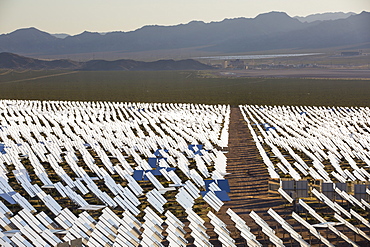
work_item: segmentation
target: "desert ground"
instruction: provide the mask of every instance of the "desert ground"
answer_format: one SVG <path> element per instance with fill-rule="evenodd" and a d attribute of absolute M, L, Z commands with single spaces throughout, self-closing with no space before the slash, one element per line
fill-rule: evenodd
<path fill-rule="evenodd" d="M 239 77 L 256 77 L 279 78 L 317 78 L 324 79 L 322 78 L 331 79 L 359 79 L 370 80 L 370 69 L 339 69 L 317 68 L 303 68 L 299 69 L 295 68 L 293 69 L 264 69 L 242 70 L 232 70 L 234 71 L 226 70 L 220 71 L 218 74 L 222 76 Z"/>

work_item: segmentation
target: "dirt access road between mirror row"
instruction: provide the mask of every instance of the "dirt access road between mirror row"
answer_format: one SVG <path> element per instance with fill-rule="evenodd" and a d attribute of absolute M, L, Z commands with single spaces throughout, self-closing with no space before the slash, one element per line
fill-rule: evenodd
<path fill-rule="evenodd" d="M 239 247 L 247 246 L 246 241 L 240 236 L 240 232 L 235 228 L 235 224 L 226 213 L 226 209 L 230 208 L 242 218 L 251 229 L 251 232 L 256 236 L 258 241 L 264 246 L 274 246 L 265 234 L 261 232 L 261 227 L 259 227 L 249 215 L 252 210 L 256 212 L 275 232 L 278 237 L 283 241 L 285 246 L 300 246 L 300 244 L 291 237 L 267 212 L 268 208 L 272 208 L 281 216 L 312 246 L 323 246 L 323 244 L 292 218 L 293 206 L 289 204 L 278 195 L 269 195 L 268 190 L 268 180 L 270 177 L 266 167 L 262 160 L 256 147 L 246 123 L 238 107 L 232 107 L 231 112 L 229 130 L 229 143 L 227 157 L 227 170 L 230 174 L 225 177 L 229 182 L 231 192 L 229 194 L 231 201 L 226 202 L 221 209 L 216 215 L 226 224 L 231 236 L 235 240 L 235 244 Z M 320 229 L 320 233 L 332 243 L 336 246 L 349 246 L 340 237 L 325 229 Z M 366 247 L 367 241 L 345 227 L 342 226 L 337 229 L 356 242 L 365 244 Z M 214 246 L 221 246 L 221 243 L 217 240 L 218 236 L 214 233 L 212 224 L 206 223 L 208 229 L 207 234 L 211 236 L 211 241 Z"/>

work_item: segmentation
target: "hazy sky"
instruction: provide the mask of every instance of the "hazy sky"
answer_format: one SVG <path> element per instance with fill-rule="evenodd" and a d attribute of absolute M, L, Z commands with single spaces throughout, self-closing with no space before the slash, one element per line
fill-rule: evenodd
<path fill-rule="evenodd" d="M 51 33 L 60 33 L 77 34 L 86 30 L 102 32 L 111 31 L 130 31 L 146 25 L 173 25 L 181 23 L 187 23 L 192 20 L 201 20 L 207 22 L 220 21 L 226 18 L 247 17 L 254 17 L 260 13 L 264 13 L 272 11 L 282 11 L 291 16 L 306 16 L 313 13 L 336 12 L 340 11 L 360 13 L 362 11 L 370 11 L 370 0 L 0 0 L 0 33 L 8 33 L 20 28 L 33 27 Z"/>

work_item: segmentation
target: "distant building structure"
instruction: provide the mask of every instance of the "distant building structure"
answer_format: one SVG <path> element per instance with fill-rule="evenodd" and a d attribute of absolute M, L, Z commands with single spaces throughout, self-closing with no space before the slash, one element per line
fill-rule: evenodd
<path fill-rule="evenodd" d="M 235 60 L 227 60 L 223 61 L 222 67 L 225 69 L 246 69 L 246 66 L 243 60 L 237 59 Z"/>
<path fill-rule="evenodd" d="M 243 60 L 237 59 L 235 60 L 230 60 L 229 64 L 228 66 L 234 69 L 245 69 L 245 64 Z"/>

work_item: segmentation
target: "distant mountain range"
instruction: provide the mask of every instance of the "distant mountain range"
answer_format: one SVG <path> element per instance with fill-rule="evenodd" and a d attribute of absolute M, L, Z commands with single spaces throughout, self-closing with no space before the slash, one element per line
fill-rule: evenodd
<path fill-rule="evenodd" d="M 11 53 L 3 52 L 0 55 L 0 69 L 27 70 L 74 70 L 97 71 L 117 71 L 121 70 L 128 71 L 144 71 L 167 70 L 199 70 L 214 69 L 212 67 L 191 59 L 181 60 L 177 61 L 173 60 L 162 60 L 151 62 L 146 62 L 130 60 L 124 60 L 124 59 L 112 61 L 100 60 L 93 60 L 85 62 L 78 62 L 64 59 L 54 60 L 43 60 L 26 57 Z"/>
<path fill-rule="evenodd" d="M 240 53 L 281 49 L 311 49 L 317 49 L 350 46 L 361 48 L 370 48 L 370 12 L 351 15 L 345 19 L 325 20 L 319 20 L 320 15 L 316 16 L 316 20 L 312 21 L 314 16 L 301 21 L 297 18 L 293 18 L 282 12 L 271 12 L 269 13 L 261 14 L 254 18 L 246 18 L 226 19 L 220 22 L 205 23 L 200 21 L 193 21 L 187 24 L 182 24 L 174 26 L 145 26 L 132 32 L 109 32 L 104 35 L 85 31 L 80 34 L 72 36 L 59 35 L 59 38 L 35 28 L 20 29 L 8 34 L 0 35 L 0 52 L 9 52 L 36 57 L 59 57 L 66 54 L 97 53 L 112 52 L 119 54 L 131 52 L 160 52 L 179 49 L 192 49 L 199 52 L 207 52 L 221 54 Z"/>
<path fill-rule="evenodd" d="M 309 15 L 304 17 L 296 16 L 293 18 L 297 19 L 302 22 L 308 22 L 308 23 L 316 21 L 323 21 L 332 20 L 345 19 L 351 16 L 357 14 L 353 12 L 344 13 L 342 12 L 331 12 L 329 13 L 322 13 Z"/>

